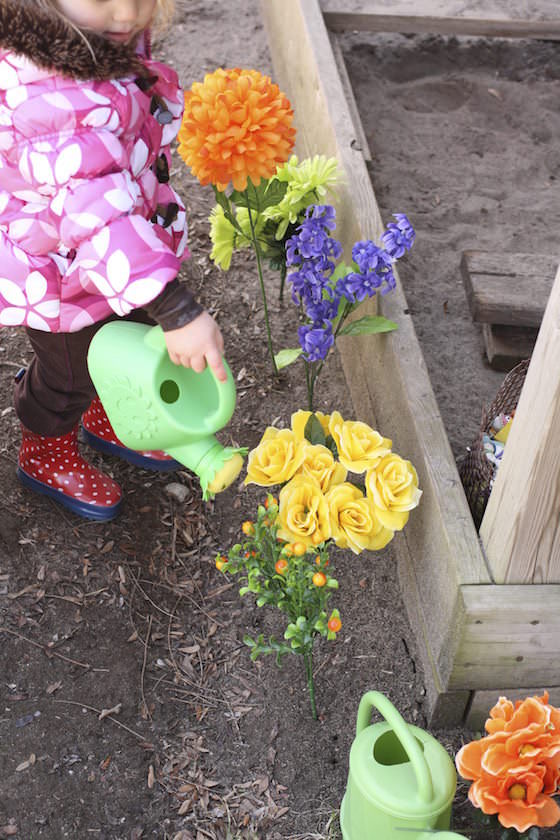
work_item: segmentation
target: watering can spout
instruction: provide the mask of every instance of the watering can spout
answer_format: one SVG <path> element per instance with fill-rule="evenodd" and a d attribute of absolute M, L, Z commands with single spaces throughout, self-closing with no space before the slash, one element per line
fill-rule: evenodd
<path fill-rule="evenodd" d="M 235 387 L 232 375 L 224 359 L 227 375 L 227 382 L 219 382 L 209 367 L 201 373 L 175 365 L 170 361 L 162 329 L 127 321 L 113 321 L 99 329 L 91 342 L 88 354 L 89 372 L 114 431 L 124 445 L 135 450 L 161 449 L 199 476 L 205 499 L 224 489 L 233 482 L 241 470 L 246 449 L 223 447 L 213 434 L 228 424 L 235 406 Z"/>

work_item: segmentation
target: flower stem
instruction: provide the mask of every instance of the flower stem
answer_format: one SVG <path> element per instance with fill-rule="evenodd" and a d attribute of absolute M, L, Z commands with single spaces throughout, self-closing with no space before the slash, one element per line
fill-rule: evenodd
<path fill-rule="evenodd" d="M 307 390 L 308 410 L 313 412 L 313 402 L 314 380 L 310 368 L 310 363 L 304 360 L 306 379 Z"/>
<path fill-rule="evenodd" d="M 314 686 L 313 677 L 313 672 L 312 649 L 308 649 L 304 654 L 304 658 L 306 671 L 308 689 L 312 711 L 313 719 L 318 720 L 317 708 L 316 707 Z"/>
<path fill-rule="evenodd" d="M 268 347 L 273 366 L 274 375 L 278 377 L 278 369 L 274 355 L 268 311 L 267 301 L 262 269 L 261 250 L 255 230 L 249 198 L 247 195 L 247 207 L 252 239 L 252 245 L 256 255 L 257 267 L 263 303 Z"/>
<path fill-rule="evenodd" d="M 280 303 L 283 303 L 284 297 L 284 292 L 285 284 L 287 273 L 287 268 L 285 263 L 283 263 L 281 270 L 280 282 L 279 299 Z"/>

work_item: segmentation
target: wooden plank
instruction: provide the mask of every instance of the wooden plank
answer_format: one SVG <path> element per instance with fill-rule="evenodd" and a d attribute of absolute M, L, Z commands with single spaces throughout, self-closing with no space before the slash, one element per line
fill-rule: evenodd
<path fill-rule="evenodd" d="M 381 336 L 364 336 L 342 339 L 338 346 L 357 417 L 376 424 L 383 433 L 392 437 L 397 451 L 411 460 L 418 469 L 423 495 L 420 506 L 412 514 L 401 539 L 395 541 L 400 563 L 407 563 L 409 580 L 413 580 L 418 602 L 408 613 L 421 616 L 415 629 L 427 671 L 434 667 L 443 689 L 453 667 L 454 650 L 458 640 L 457 597 L 460 583 L 490 582 L 490 576 L 482 554 L 420 348 L 401 284 L 397 281 L 397 290 L 383 299 L 383 314 L 399 323 L 398 331 Z M 337 234 L 348 257 L 353 242 L 367 237 L 378 241 L 384 227 L 355 129 L 318 0 L 261 0 L 261 9 L 267 32 L 277 81 L 293 103 L 298 134 L 298 151 L 304 156 L 318 153 L 337 156 L 342 169 L 341 185 L 337 188 Z M 377 311 L 375 298 L 359 309 L 360 316 Z"/>
<path fill-rule="evenodd" d="M 495 579 L 498 583 L 560 583 L 560 364 L 560 273 L 559 269 L 548 303 L 504 454 L 479 532 Z"/>
<path fill-rule="evenodd" d="M 530 358 L 533 353 L 539 330 L 529 328 L 505 326 L 501 325 L 482 324 L 482 328 L 484 344 L 489 364 L 494 369 L 499 371 L 508 372 L 520 362 L 525 359 Z"/>
<path fill-rule="evenodd" d="M 472 731 L 483 731 L 485 722 L 489 717 L 490 710 L 496 703 L 500 696 L 504 696 L 513 702 L 533 696 L 542 696 L 547 689 L 549 696 L 549 703 L 555 706 L 560 706 L 560 687 L 552 687 L 544 686 L 520 689 L 517 685 L 515 688 L 507 688 L 496 690 L 478 690 L 473 693 L 471 703 L 466 716 L 465 726 Z"/>
<path fill-rule="evenodd" d="M 473 321 L 495 324 L 530 327 L 540 326 L 560 261 L 559 257 L 535 254 L 500 254 L 473 250 L 463 252 L 460 264 L 462 278 Z"/>
<path fill-rule="evenodd" d="M 321 5 L 326 23 L 331 32 L 347 30 L 381 32 L 429 33 L 447 35 L 479 36 L 560 40 L 560 19 L 557 6 L 553 0 L 540 0 L 528 7 L 526 3 L 502 1 L 493 3 L 491 8 L 484 2 L 466 4 L 457 0 L 425 0 L 421 4 L 411 0 L 402 0 L 392 3 L 388 14 L 387 4 L 376 0 L 322 0 Z"/>
<path fill-rule="evenodd" d="M 469 688 L 496 690 L 501 686 L 516 686 L 520 689 L 542 684 L 553 686 L 560 686 L 560 585 L 532 585 L 489 585 L 460 587 L 465 613 L 461 642 L 458 649 L 455 668 L 449 688 L 458 689 Z"/>

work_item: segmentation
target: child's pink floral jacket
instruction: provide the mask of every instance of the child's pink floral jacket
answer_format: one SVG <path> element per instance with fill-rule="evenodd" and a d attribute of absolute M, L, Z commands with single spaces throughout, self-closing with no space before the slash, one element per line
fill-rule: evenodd
<path fill-rule="evenodd" d="M 177 273 L 186 248 L 186 224 L 184 207 L 168 182 L 168 148 L 179 128 L 183 106 L 183 94 L 174 71 L 166 65 L 140 57 L 130 48 L 93 36 L 87 42 L 63 22 L 17 0 L 0 0 L 0 325 L 24 325 L 44 331 L 73 332 L 114 314 L 123 315 L 156 299 Z M 194 303 L 193 317 L 201 310 Z"/>

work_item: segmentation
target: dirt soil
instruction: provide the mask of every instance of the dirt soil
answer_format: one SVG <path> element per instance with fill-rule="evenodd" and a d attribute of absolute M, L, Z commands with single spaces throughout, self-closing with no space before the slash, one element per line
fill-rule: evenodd
<path fill-rule="evenodd" d="M 242 635 L 279 632 L 278 618 L 259 609 L 214 567 L 214 556 L 237 540 L 241 522 L 252 515 L 263 493 L 237 485 L 205 504 L 196 481 L 188 472 L 154 474 L 87 452 L 123 485 L 126 504 L 122 517 L 108 525 L 83 521 L 19 486 L 15 474 L 20 429 L 11 402 L 12 375 L 30 359 L 24 334 L 3 330 L 0 346 L 0 644 L 0 838 L 98 840 L 253 838 L 305 840 L 340 837 L 336 816 L 345 788 L 358 701 L 372 687 L 387 694 L 407 720 L 425 728 L 423 676 L 399 591 L 391 548 L 369 557 L 340 552 L 333 558 L 340 589 L 331 602 L 340 608 L 344 627 L 336 642 L 316 645 L 315 665 L 319 722 L 311 720 L 302 664 L 295 656 L 278 670 L 271 659 L 252 664 Z M 460 451 L 475 428 L 482 401 L 491 396 L 500 379 L 482 364 L 481 338 L 469 319 L 456 267 L 462 247 L 549 248 L 558 217 L 557 160 L 551 149 L 557 132 L 558 52 L 549 45 L 495 45 L 348 35 L 344 44 L 376 162 L 375 183 L 384 213 L 408 212 L 418 231 L 418 244 L 401 274 L 455 449 Z M 254 263 L 238 255 L 229 274 L 218 271 L 210 261 L 207 217 L 214 201 L 177 160 L 172 175 L 189 208 L 193 259 L 185 275 L 224 330 L 228 358 L 238 384 L 238 408 L 222 442 L 255 446 L 267 424 L 287 425 L 291 412 L 306 405 L 303 370 L 295 364 L 277 384 L 271 378 Z M 217 66 L 248 66 L 272 72 L 256 0 L 189 2 L 172 31 L 156 45 L 156 53 L 175 65 L 186 87 Z M 317 409 L 354 415 L 336 354 L 318 391 Z M 295 345 L 295 310 L 277 302 L 275 275 L 268 275 L 275 347 Z M 488 828 L 475 832 L 465 784 L 459 784 L 453 823 L 472 837 L 497 838 Z M 462 111 L 464 119 L 446 142 L 446 161 L 438 145 L 443 127 Z M 470 733 L 435 733 L 452 755 Z M 496 123 L 492 132 L 473 123 L 482 111 Z M 485 189 L 475 188 L 480 167 Z"/>

